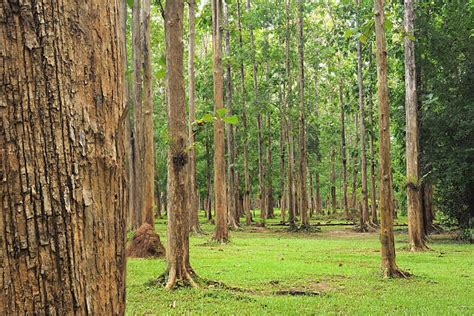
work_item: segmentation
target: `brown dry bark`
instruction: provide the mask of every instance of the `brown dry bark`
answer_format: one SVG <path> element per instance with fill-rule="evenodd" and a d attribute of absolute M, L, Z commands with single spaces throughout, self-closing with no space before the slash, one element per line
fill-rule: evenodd
<path fill-rule="evenodd" d="M 214 194 L 216 218 L 216 227 L 214 237 L 215 240 L 222 243 L 228 241 L 229 237 L 227 225 L 227 210 L 225 173 L 225 125 L 223 119 L 214 119 L 214 126 Z M 223 78 L 222 55 L 222 0 L 212 0 L 212 12 L 213 32 L 212 36 L 213 42 L 213 80 L 214 110 L 217 116 L 217 110 L 224 108 L 223 99 Z"/>
<path fill-rule="evenodd" d="M 190 148 L 189 151 L 189 187 L 190 196 L 189 200 L 190 220 L 190 230 L 194 232 L 200 232 L 199 220 L 198 216 L 199 212 L 198 196 L 196 174 L 196 153 L 194 144 L 195 140 L 193 129 L 193 122 L 195 122 L 195 74 L 194 66 L 195 52 L 195 0 L 188 0 L 189 9 L 188 14 L 189 42 L 188 59 L 189 109 L 189 121 L 188 132 Z"/>
<path fill-rule="evenodd" d="M 59 5 L 53 1 L 3 1 L 0 5 L 0 129 L 0 292 L 0 315 L 123 315 L 125 311 L 125 220 L 128 206 L 127 173 L 125 166 L 125 123 L 128 117 L 125 100 L 123 32 L 118 31 L 122 27 L 123 7 L 118 2 L 105 0 L 93 0 L 86 2 L 66 2 Z"/>
<path fill-rule="evenodd" d="M 406 119 L 406 137 L 407 199 L 408 227 L 408 233 L 411 252 L 428 250 L 425 241 L 425 234 L 423 216 L 423 206 L 421 198 L 421 190 L 419 160 L 419 138 L 417 104 L 416 70 L 415 63 L 415 43 L 410 37 L 414 35 L 414 22 L 415 18 L 413 4 L 413 0 L 404 0 L 405 11 L 404 16 L 405 36 L 404 40 L 405 52 L 405 97 Z"/>
<path fill-rule="evenodd" d="M 393 193 L 391 177 L 390 144 L 390 124 L 389 101 L 388 80 L 387 75 L 388 71 L 386 42 L 384 26 L 384 0 L 374 0 L 375 12 L 376 52 L 377 76 L 377 80 L 379 127 L 379 162 L 380 184 L 380 211 L 381 223 L 380 230 L 381 252 L 381 267 L 385 277 L 404 277 L 406 274 L 397 268 L 395 255 L 395 247 L 393 229 L 393 220 L 394 206 L 392 202 Z"/>
<path fill-rule="evenodd" d="M 168 150 L 168 236 L 167 259 L 167 278 L 166 289 L 172 289 L 178 284 L 197 286 L 194 280 L 194 272 L 191 267 L 189 259 L 189 194 L 187 177 L 189 157 L 187 147 L 188 143 L 187 135 L 183 59 L 183 24 L 184 4 L 183 0 L 166 1 L 165 14 L 165 31 L 166 53 L 168 124 L 169 145 Z"/>

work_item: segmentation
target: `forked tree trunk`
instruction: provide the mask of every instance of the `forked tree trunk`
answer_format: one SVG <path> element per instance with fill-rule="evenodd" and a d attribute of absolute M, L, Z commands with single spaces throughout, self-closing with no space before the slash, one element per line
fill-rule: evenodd
<path fill-rule="evenodd" d="M 251 225 L 250 200 L 250 181 L 249 166 L 248 149 L 247 116 L 247 107 L 245 101 L 245 81 L 244 62 L 242 56 L 240 59 L 240 68 L 241 90 L 241 99 L 243 111 L 242 116 L 243 121 L 244 139 L 244 188 L 243 205 L 246 218 L 246 225 Z M 237 0 L 237 11 L 238 19 L 237 19 L 239 34 L 239 47 L 241 51 L 243 48 L 242 32 L 241 19 L 241 5 L 240 0 Z"/>
<path fill-rule="evenodd" d="M 188 153 L 187 149 L 188 143 L 186 120 L 183 54 L 184 49 L 183 42 L 183 26 L 184 4 L 183 0 L 166 1 L 165 12 L 165 30 L 168 112 L 168 133 L 169 137 L 168 158 L 168 224 L 167 277 L 166 289 L 173 289 L 177 283 L 198 286 L 194 281 L 194 272 L 191 267 L 189 257 L 189 211 L 188 164 Z"/>
<path fill-rule="evenodd" d="M 190 148 L 189 149 L 189 190 L 190 230 L 194 232 L 199 232 L 200 230 L 198 214 L 199 216 L 199 210 L 197 186 L 196 173 L 196 152 L 194 144 L 195 140 L 193 129 L 193 122 L 196 120 L 195 115 L 195 73 L 194 69 L 195 47 L 195 0 L 188 0 L 189 9 L 188 14 L 189 41 L 188 58 L 188 71 L 189 115 L 188 132 Z"/>
<path fill-rule="evenodd" d="M 127 171 L 125 167 L 125 123 L 128 117 L 125 100 L 124 61 L 123 7 L 116 1 L 92 0 L 85 3 L 67 2 L 53 6 L 50 1 L 42 2 L 31 1 L 23 2 L 5 1 L 0 4 L 1 19 L 0 28 L 0 197 L 1 204 L 0 229 L 0 315 L 123 315 L 125 311 L 125 258 L 126 218 L 128 205 Z"/>
<path fill-rule="evenodd" d="M 381 266 L 385 277 L 401 277 L 406 275 L 402 271 L 397 268 L 395 257 L 395 247 L 393 229 L 393 217 L 394 207 L 392 202 L 393 192 L 391 178 L 390 143 L 390 122 L 388 81 L 387 74 L 388 70 L 387 63 L 387 55 L 384 25 L 384 0 L 374 0 L 375 6 L 376 55 L 377 71 L 377 77 L 379 120 L 379 162 L 380 184 L 380 206 L 381 224 L 380 229 L 381 251 Z"/>
<path fill-rule="evenodd" d="M 297 0 L 298 12 L 298 37 L 299 45 L 298 43 L 299 63 L 299 78 L 298 82 L 299 94 L 299 147 L 300 145 L 299 170 L 300 199 L 301 227 L 309 227 L 308 205 L 307 186 L 307 156 L 305 126 L 305 99 L 304 90 L 305 86 L 304 69 L 304 50 L 303 27 L 303 8 L 304 4 L 303 0 Z"/>
<path fill-rule="evenodd" d="M 214 237 L 215 240 L 222 243 L 228 241 L 229 237 L 227 225 L 227 210 L 225 173 L 225 125 L 223 119 L 216 119 L 214 122 L 214 142 L 215 146 L 214 151 L 214 194 L 216 218 L 216 227 Z M 213 81 L 214 111 L 217 117 L 218 110 L 224 109 L 223 96 L 223 78 L 222 55 L 222 0 L 212 0 L 213 44 Z"/>
<path fill-rule="evenodd" d="M 425 241 L 425 235 L 421 194 L 421 190 L 419 160 L 419 136 L 417 112 L 417 97 L 416 78 L 415 55 L 415 46 L 414 42 L 411 38 L 414 34 L 414 20 L 415 18 L 412 0 L 404 0 L 405 12 L 404 16 L 405 32 L 405 36 L 404 40 L 405 50 L 405 97 L 406 119 L 406 142 L 407 194 L 408 230 L 410 248 L 411 251 L 422 251 L 427 249 Z"/>
<path fill-rule="evenodd" d="M 142 23 L 143 45 L 143 70 L 144 80 L 143 107 L 144 109 L 143 126 L 144 152 L 142 153 L 144 157 L 144 200 L 143 213 L 142 218 L 144 223 L 148 223 L 154 230 L 154 189 L 155 167 L 153 128 L 153 106 L 152 83 L 152 76 L 150 36 L 150 11 L 151 9 L 150 0 L 143 0 Z"/>
<path fill-rule="evenodd" d="M 235 168 L 234 134 L 234 126 L 231 124 L 227 124 L 227 138 L 228 164 L 228 206 L 227 204 L 228 213 L 227 217 L 229 226 L 235 229 L 239 226 L 238 224 L 239 218 L 237 214 L 237 202 Z M 232 93 L 231 70 L 231 65 L 229 59 L 226 62 L 225 84 L 226 100 L 226 106 L 228 115 L 233 115 L 232 102 Z M 230 58 L 230 34 L 227 7 L 227 3 L 224 2 L 224 18 L 225 40 L 225 55 Z"/>
<path fill-rule="evenodd" d="M 343 206 L 346 219 L 349 217 L 348 199 L 347 192 L 348 183 L 347 182 L 347 155 L 346 151 L 345 128 L 345 113 L 343 97 L 343 87 L 342 78 L 340 78 L 339 83 L 339 99 L 340 109 L 341 131 L 341 153 L 342 165 L 343 195 Z"/>

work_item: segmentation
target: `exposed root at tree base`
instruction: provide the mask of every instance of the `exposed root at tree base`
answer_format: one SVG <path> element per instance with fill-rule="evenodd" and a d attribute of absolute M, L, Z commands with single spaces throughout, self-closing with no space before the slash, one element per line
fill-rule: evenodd
<path fill-rule="evenodd" d="M 161 243 L 159 235 L 154 231 L 151 225 L 145 223 L 139 227 L 133 236 L 130 244 L 127 249 L 127 256 L 137 258 L 150 258 L 165 257 L 165 249 L 162 243 Z"/>
<path fill-rule="evenodd" d="M 397 268 L 395 269 L 386 269 L 384 272 L 384 278 L 408 278 L 412 276 L 409 272 L 403 271 Z"/>
<path fill-rule="evenodd" d="M 184 277 L 178 279 L 176 275 L 176 271 L 172 272 L 165 272 L 158 277 L 147 282 L 146 285 L 151 286 L 158 286 L 163 287 L 168 290 L 171 290 L 179 288 L 200 288 L 200 278 L 191 270 L 186 272 Z"/>

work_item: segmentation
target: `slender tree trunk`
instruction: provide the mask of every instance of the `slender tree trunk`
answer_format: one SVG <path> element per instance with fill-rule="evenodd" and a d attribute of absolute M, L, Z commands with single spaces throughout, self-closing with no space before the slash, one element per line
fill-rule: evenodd
<path fill-rule="evenodd" d="M 126 218 L 128 205 L 127 172 L 125 164 L 126 124 L 128 113 L 125 100 L 124 61 L 123 7 L 117 1 L 91 0 L 85 5 L 78 2 L 67 2 L 57 5 L 47 2 L 29 2 L 3 1 L 0 5 L 1 18 L 0 29 L 0 199 L 0 285 L 0 315 L 123 315 L 125 311 L 125 256 Z"/>
<path fill-rule="evenodd" d="M 210 221 L 212 220 L 212 211 L 211 206 L 212 197 L 211 174 L 211 161 L 210 144 L 210 140 L 209 131 L 206 136 L 206 177 L 207 181 L 206 186 L 206 194 L 207 194 L 206 198 L 206 202 L 207 220 Z"/>
<path fill-rule="evenodd" d="M 303 7 L 304 5 L 303 0 L 297 0 L 298 12 L 298 39 L 299 43 L 298 47 L 299 59 L 299 78 L 298 82 L 299 94 L 299 140 L 300 152 L 299 167 L 300 203 L 301 223 L 303 228 L 309 226 L 308 206 L 307 185 L 307 157 L 305 127 L 305 103 L 304 86 L 305 82 L 304 73 L 304 50 L 303 27 Z"/>
<path fill-rule="evenodd" d="M 433 220 L 435 219 L 435 215 L 433 205 L 433 190 L 431 182 L 426 182 L 421 184 L 422 206 L 424 221 L 424 229 L 426 235 L 430 234 L 434 229 L 433 224 Z"/>
<path fill-rule="evenodd" d="M 389 104 L 388 81 L 387 74 L 388 70 L 387 63 L 387 55 L 384 25 L 384 0 L 374 0 L 375 12 L 376 50 L 378 100 L 379 118 L 379 147 L 380 197 L 380 205 L 381 225 L 380 229 L 381 251 L 381 266 L 385 277 L 400 277 L 406 275 L 396 266 L 394 237 L 393 230 L 393 216 L 394 208 L 392 202 L 393 191 L 392 187 L 391 176 L 390 145 L 390 121 Z"/>
<path fill-rule="evenodd" d="M 132 229 L 136 229 L 143 224 L 145 220 L 144 211 L 144 186 L 140 185 L 145 177 L 144 170 L 144 144 L 143 121 L 143 106 L 142 102 L 143 88 L 143 31 L 141 27 L 141 19 L 142 13 L 141 0 L 134 0 L 132 10 L 132 39 L 133 83 L 132 87 L 133 99 L 133 128 L 134 142 L 133 146 L 134 152 L 133 156 L 134 170 L 134 193 L 133 199 L 135 203 L 133 213 Z"/>
<path fill-rule="evenodd" d="M 231 124 L 227 124 L 227 140 L 228 162 L 228 215 L 227 217 L 229 226 L 235 229 L 238 228 L 239 217 L 237 215 L 237 199 L 235 177 L 235 162 L 234 139 L 234 126 Z M 232 102 L 232 93 L 231 70 L 231 65 L 229 59 L 226 63 L 225 83 L 226 103 L 226 107 L 228 111 L 228 115 L 233 115 Z M 230 37 L 227 3 L 224 3 L 224 18 L 225 40 L 225 53 L 227 57 L 230 57 Z"/>
<path fill-rule="evenodd" d="M 376 187 L 375 164 L 375 156 L 374 141 L 375 135 L 373 117 L 373 102 L 372 89 L 370 89 L 369 102 L 369 123 L 370 127 L 369 136 L 370 163 L 371 191 L 370 189 L 371 195 L 371 220 L 373 224 L 378 224 L 377 213 Z M 369 67 L 373 66 L 372 65 L 372 49 L 369 45 Z M 371 73 L 370 69 L 368 73 Z"/>
<path fill-rule="evenodd" d="M 291 114 L 291 106 L 292 80 L 291 76 L 290 45 L 291 28 L 290 21 L 290 0 L 285 0 L 286 29 L 286 37 L 285 50 L 286 54 L 285 61 L 287 88 L 285 99 L 286 107 L 288 111 L 287 122 L 288 153 L 288 191 L 289 213 L 289 227 L 291 231 L 296 228 L 295 222 L 296 204 L 294 180 L 294 153 L 293 130 L 293 122 Z"/>
<path fill-rule="evenodd" d="M 345 128 L 345 113 L 343 97 L 343 85 L 342 78 L 340 78 L 339 83 L 339 99 L 340 109 L 341 131 L 341 155 L 342 163 L 343 193 L 343 206 L 346 219 L 350 218 L 349 217 L 349 211 L 348 205 L 347 188 L 348 185 L 347 180 L 347 156 L 346 151 Z"/>
<path fill-rule="evenodd" d="M 417 111 L 417 98 L 415 56 L 415 43 L 410 37 L 414 35 L 414 21 L 415 17 L 412 0 L 404 0 L 405 12 L 404 16 L 405 32 L 405 36 L 404 40 L 405 48 L 405 91 L 406 125 L 406 152 L 407 184 L 407 202 L 409 241 L 411 251 L 422 251 L 427 249 L 425 242 L 425 236 L 421 195 L 420 171 L 418 154 L 419 146 L 419 137 Z"/>
<path fill-rule="evenodd" d="M 357 150 L 359 143 L 359 134 L 358 136 L 359 121 L 358 112 L 354 113 L 354 139 L 352 159 L 352 167 L 353 165 L 352 172 L 352 185 L 351 206 L 353 209 L 357 208 L 357 197 L 358 175 L 358 154 Z"/>
<path fill-rule="evenodd" d="M 336 155 L 336 151 L 335 147 L 332 148 L 331 161 L 331 200 L 332 212 L 336 212 L 337 207 L 336 196 L 336 176 L 335 165 Z"/>
<path fill-rule="evenodd" d="M 148 223 L 154 230 L 154 189 L 155 167 L 153 129 L 153 107 L 152 84 L 152 74 L 150 50 L 150 8 L 151 10 L 150 0 L 143 0 L 142 23 L 143 45 L 143 68 L 144 82 L 143 105 L 144 111 L 143 124 L 144 154 L 144 205 L 142 218 L 144 223 Z"/>
<path fill-rule="evenodd" d="M 166 67 L 167 74 L 168 120 L 169 147 L 168 152 L 168 246 L 167 252 L 168 276 L 166 288 L 170 289 L 174 288 L 177 282 L 196 287 L 197 285 L 194 281 L 195 274 L 191 267 L 189 257 L 189 212 L 188 165 L 187 136 L 183 58 L 184 53 L 183 38 L 183 26 L 184 4 L 183 0 L 166 1 L 165 14 Z"/>
<path fill-rule="evenodd" d="M 362 208 L 361 225 L 361 229 L 362 229 L 369 224 L 368 194 L 367 177 L 367 168 L 366 145 L 366 138 L 365 115 L 365 97 L 364 93 L 363 72 L 362 42 L 359 39 L 357 42 L 357 75 L 359 95 L 360 128 L 361 146 L 361 167 L 362 189 L 362 199 L 361 204 Z M 360 8 L 360 0 L 356 0 L 358 8 Z M 358 26 L 360 23 L 360 18 L 358 18 Z"/>
<path fill-rule="evenodd" d="M 281 178 L 280 185 L 280 205 L 281 223 L 285 223 L 286 221 L 287 187 L 286 165 L 285 162 L 285 148 L 287 136 L 286 127 L 285 106 L 284 102 L 280 102 L 281 106 L 280 107 L 280 180 Z"/>
<path fill-rule="evenodd" d="M 196 152 L 194 144 L 195 140 L 193 129 L 193 122 L 195 122 L 195 74 L 194 66 L 195 52 L 195 0 L 188 0 L 189 9 L 188 12 L 189 44 L 188 55 L 188 72 L 189 114 L 188 133 L 190 146 L 189 147 L 189 190 L 190 230 L 196 232 L 200 232 L 199 219 L 199 211 L 198 198 L 196 174 Z"/>
<path fill-rule="evenodd" d="M 266 174 L 267 180 L 267 218 L 274 218 L 274 208 L 273 189 L 272 180 L 273 182 L 272 164 L 273 164 L 272 160 L 271 145 L 272 140 L 271 139 L 271 122 L 270 113 L 267 113 L 266 117 L 267 123 L 267 139 L 266 152 L 267 170 Z M 268 82 L 268 77 L 267 80 Z"/>
<path fill-rule="evenodd" d="M 321 163 L 320 142 L 319 134 L 320 134 L 319 124 L 319 120 L 318 89 L 318 79 L 316 74 L 315 77 L 315 109 L 314 107 L 316 118 L 316 127 L 314 136 L 316 140 L 315 159 L 318 165 L 316 170 L 315 179 L 315 189 L 316 193 L 315 202 L 315 213 L 318 214 L 320 213 L 322 208 L 321 204 L 320 185 L 320 174 L 319 167 Z"/>
<path fill-rule="evenodd" d="M 227 225 L 227 210 L 225 172 L 225 125 L 223 119 L 216 119 L 214 122 L 214 190 L 216 218 L 216 228 L 214 236 L 215 240 L 222 243 L 228 241 L 229 237 Z M 217 115 L 218 110 L 224 108 L 223 99 L 223 78 L 222 55 L 222 0 L 212 0 L 213 41 L 213 83 L 214 105 L 214 111 Z"/>
<path fill-rule="evenodd" d="M 246 217 L 246 225 L 251 225 L 250 200 L 250 185 L 249 164 L 248 151 L 247 114 L 247 107 L 245 101 L 245 79 L 244 64 L 242 56 L 240 59 L 240 67 L 241 89 L 243 113 L 242 114 L 243 121 L 244 139 L 244 193 L 243 202 L 244 210 Z M 239 47 L 242 52 L 243 49 L 242 31 L 241 20 L 241 5 L 240 0 L 237 0 L 237 11 L 238 19 L 237 19 L 239 34 Z"/>

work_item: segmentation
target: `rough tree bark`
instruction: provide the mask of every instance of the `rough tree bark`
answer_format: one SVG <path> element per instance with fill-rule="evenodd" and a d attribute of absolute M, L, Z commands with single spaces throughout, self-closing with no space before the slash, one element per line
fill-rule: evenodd
<path fill-rule="evenodd" d="M 184 4 L 183 0 L 166 1 L 165 10 L 165 32 L 166 54 L 167 87 L 168 127 L 169 142 L 168 153 L 168 237 L 167 260 L 167 279 L 166 288 L 171 289 L 177 285 L 184 285 L 197 286 L 194 280 L 195 274 L 191 267 L 189 257 L 189 194 L 187 177 L 189 158 L 187 148 L 188 142 L 187 138 L 183 57 L 183 26 Z"/>
<path fill-rule="evenodd" d="M 50 1 L 36 2 L 3 1 L 0 5 L 0 111 L 0 299 L 0 314 L 5 315 L 123 315 L 125 311 L 125 240 L 128 202 L 127 171 L 125 167 L 125 123 L 128 117 L 125 100 L 124 63 L 124 51 L 122 27 L 123 7 L 117 1 L 91 0 L 86 3 L 68 2 L 57 5 Z"/>
<path fill-rule="evenodd" d="M 397 268 L 395 255 L 395 247 L 393 229 L 393 218 L 394 206 L 392 202 L 393 191 L 392 187 L 391 176 L 390 145 L 390 124 L 389 101 L 388 80 L 387 75 L 388 69 L 386 43 L 384 25 L 384 0 L 374 0 L 375 12 L 376 52 L 377 76 L 377 82 L 379 126 L 379 162 L 380 184 L 380 208 L 381 224 L 380 229 L 381 251 L 381 266 L 383 271 L 384 277 L 403 277 L 407 275 Z"/>
<path fill-rule="evenodd" d="M 150 41 L 150 8 L 151 10 L 150 0 L 143 0 L 142 23 L 143 45 L 143 87 L 144 91 L 143 96 L 143 107 L 144 111 L 143 124 L 143 128 L 144 150 L 143 154 L 144 158 L 144 201 L 142 218 L 144 223 L 148 223 L 154 230 L 154 187 L 155 167 L 153 129 L 153 107 L 152 84 L 152 73 Z"/>
<path fill-rule="evenodd" d="M 214 142 L 215 146 L 214 151 L 214 194 L 216 218 L 216 227 L 214 237 L 215 240 L 222 243 L 227 242 L 229 238 L 227 223 L 227 210 L 225 172 L 225 125 L 223 119 L 214 119 Z M 223 78 L 222 55 L 222 0 L 212 0 L 212 12 L 213 32 L 212 36 L 213 42 L 213 82 L 214 110 L 217 116 L 217 111 L 224 108 L 223 99 Z"/>
<path fill-rule="evenodd" d="M 231 124 L 227 124 L 227 140 L 228 162 L 228 206 L 227 204 L 228 213 L 227 217 L 229 226 L 234 229 L 238 228 L 239 218 L 237 214 L 237 192 L 235 170 L 234 132 L 234 126 Z M 232 97 L 231 66 L 229 58 L 226 62 L 225 83 L 226 106 L 228 115 L 233 115 L 232 102 Z M 230 57 L 231 52 L 230 43 L 230 36 L 228 16 L 228 7 L 226 2 L 224 2 L 224 7 L 225 51 L 226 56 Z"/>
<path fill-rule="evenodd" d="M 414 34 L 414 21 L 415 17 L 412 0 L 405 0 L 404 3 L 405 10 L 404 17 L 405 35 L 404 39 L 405 53 L 405 97 L 406 119 L 406 139 L 407 197 L 408 230 L 410 250 L 414 252 L 428 249 L 425 242 L 425 236 L 421 195 L 421 190 L 419 160 L 419 136 L 417 112 L 417 97 L 415 55 L 415 43 L 411 38 Z"/>
<path fill-rule="evenodd" d="M 243 56 L 240 59 L 240 68 L 241 90 L 241 99 L 243 111 L 242 115 L 244 135 L 244 188 L 243 205 L 246 218 L 246 225 L 251 225 L 250 198 L 250 180 L 249 169 L 248 146 L 247 120 L 247 108 L 245 100 L 245 74 Z M 241 20 L 241 5 L 240 0 L 237 0 L 237 19 L 239 34 L 239 47 L 242 52 L 243 49 L 242 31 Z"/>
<path fill-rule="evenodd" d="M 300 203 L 301 225 L 303 229 L 309 226 L 308 206 L 307 185 L 307 152 L 306 145 L 305 122 L 305 103 L 304 86 L 305 82 L 304 75 L 304 55 L 303 20 L 303 7 L 304 5 L 303 0 L 297 0 L 298 12 L 298 49 L 299 61 L 298 65 L 299 75 L 298 81 L 299 103 L 299 145 L 300 149 L 299 166 L 299 183 L 300 187 L 299 192 Z"/>
<path fill-rule="evenodd" d="M 188 69 L 188 76 L 189 110 L 189 119 L 188 132 L 190 148 L 189 151 L 189 184 L 190 188 L 189 191 L 190 195 L 189 199 L 190 221 L 190 230 L 194 232 L 199 232 L 200 230 L 198 214 L 199 216 L 199 210 L 197 186 L 196 173 L 196 153 L 194 145 L 195 139 L 193 129 L 193 122 L 196 120 L 195 115 L 195 73 L 194 69 L 195 49 L 195 0 L 188 0 L 188 26 L 189 30 Z"/>

